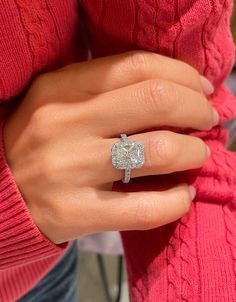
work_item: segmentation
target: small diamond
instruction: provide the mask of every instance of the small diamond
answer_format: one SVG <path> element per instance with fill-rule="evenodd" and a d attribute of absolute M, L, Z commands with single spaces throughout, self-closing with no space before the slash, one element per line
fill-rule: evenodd
<path fill-rule="evenodd" d="M 143 166 L 144 164 L 144 146 L 142 143 L 136 142 L 129 142 L 125 141 L 127 142 L 118 142 L 113 145 L 112 150 L 112 163 L 115 168 L 120 169 L 130 169 L 139 168 Z"/>

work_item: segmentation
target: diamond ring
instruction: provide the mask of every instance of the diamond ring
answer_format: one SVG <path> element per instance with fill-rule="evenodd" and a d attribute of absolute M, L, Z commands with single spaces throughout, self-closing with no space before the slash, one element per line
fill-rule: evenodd
<path fill-rule="evenodd" d="M 134 141 L 129 141 L 127 135 L 125 134 L 121 134 L 121 141 L 118 142 L 113 144 L 111 151 L 112 155 L 112 165 L 117 169 L 123 169 L 124 171 L 123 183 L 127 183 L 130 181 L 131 175 L 131 169 L 141 168 L 144 164 L 144 146 L 142 143 Z"/>

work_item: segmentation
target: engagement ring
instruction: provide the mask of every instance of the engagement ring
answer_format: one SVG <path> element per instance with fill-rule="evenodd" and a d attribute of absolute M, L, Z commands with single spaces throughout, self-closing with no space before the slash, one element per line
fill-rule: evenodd
<path fill-rule="evenodd" d="M 112 154 L 112 165 L 117 169 L 123 169 L 124 171 L 123 183 L 127 183 L 130 181 L 131 175 L 131 169 L 135 169 L 140 168 L 144 165 L 144 144 L 134 141 L 129 141 L 127 135 L 125 134 L 121 134 L 121 141 L 114 143 L 111 150 Z"/>

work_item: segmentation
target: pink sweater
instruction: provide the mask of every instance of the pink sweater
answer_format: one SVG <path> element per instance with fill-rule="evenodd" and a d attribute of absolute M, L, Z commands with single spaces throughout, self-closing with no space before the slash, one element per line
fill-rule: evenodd
<path fill-rule="evenodd" d="M 223 84 L 231 69 L 234 58 L 234 50 L 229 28 L 229 20 L 233 0 L 83 0 L 79 1 L 73 0 L 62 1 L 56 0 L 0 0 L 0 66 L 1 134 L 3 130 L 5 109 L 14 107 L 14 101 L 27 86 L 31 78 L 38 74 L 81 59 L 86 48 L 80 33 L 81 26 L 80 19 L 84 21 L 83 32 L 87 31 L 88 41 L 94 57 L 102 56 L 126 51 L 132 49 L 143 49 L 178 58 L 191 64 L 214 83 L 216 90 L 211 100 L 220 113 L 222 123 L 236 114 L 236 101 Z M 231 302 L 236 300 L 236 154 L 226 151 L 225 146 L 227 138 L 226 130 L 219 126 L 208 132 L 198 132 L 194 134 L 204 138 L 212 149 L 212 155 L 203 169 L 165 176 L 159 176 L 134 179 L 125 188 L 129 190 L 154 190 L 184 180 L 194 184 L 198 191 L 196 200 L 188 213 L 178 221 L 151 231 L 122 232 L 122 236 L 125 249 L 128 269 L 131 301 L 160 302 L 170 301 L 203 302 Z M 0 302 L 15 301 L 28 291 L 54 266 L 66 249 L 69 243 L 55 245 L 42 234 L 34 223 L 21 195 L 7 162 L 4 152 L 4 143 L 1 138 L 0 155 Z M 116 182 L 113 189 L 122 191 L 124 187 Z"/>

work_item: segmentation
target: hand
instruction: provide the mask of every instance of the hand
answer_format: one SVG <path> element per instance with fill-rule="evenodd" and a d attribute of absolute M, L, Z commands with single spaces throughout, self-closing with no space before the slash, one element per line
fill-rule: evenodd
<path fill-rule="evenodd" d="M 206 79 L 200 77 L 196 70 L 182 62 L 151 53 L 136 51 L 67 66 L 57 71 L 41 75 L 35 80 L 17 108 L 6 120 L 4 130 L 5 152 L 14 177 L 35 222 L 41 231 L 52 241 L 58 244 L 90 233 L 108 230 L 142 230 L 157 227 L 178 219 L 187 212 L 194 197 L 193 190 L 185 183 L 163 192 L 140 192 L 124 193 L 111 191 L 112 182 L 122 179 L 123 171 L 115 169 L 111 163 L 111 146 L 118 141 L 121 133 L 130 134 L 129 140 L 143 142 L 145 146 L 145 164 L 141 169 L 132 170 L 132 177 L 168 173 L 201 167 L 209 155 L 209 149 L 201 139 L 168 131 L 157 131 L 137 133 L 146 129 L 163 126 L 185 127 L 197 129 L 209 129 L 218 123 L 218 115 L 208 101 L 203 92 L 210 93 L 213 89 Z"/>

